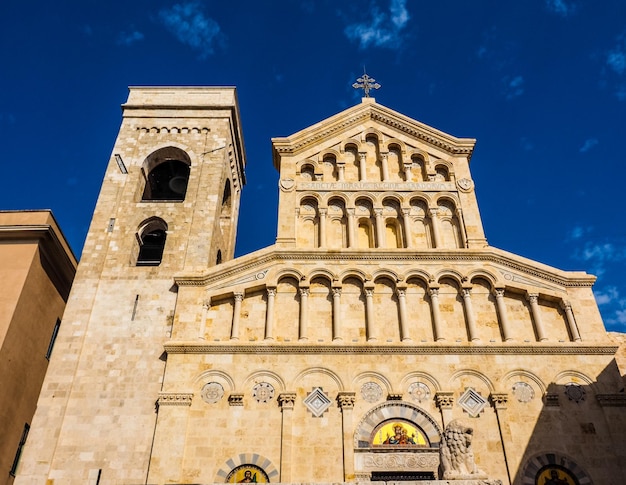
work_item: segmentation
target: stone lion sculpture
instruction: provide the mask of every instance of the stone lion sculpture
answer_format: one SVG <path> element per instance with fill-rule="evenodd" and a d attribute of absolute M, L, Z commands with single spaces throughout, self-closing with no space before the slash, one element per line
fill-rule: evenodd
<path fill-rule="evenodd" d="M 440 460 L 443 473 L 443 479 L 484 478 L 486 478 L 486 474 L 476 466 L 471 445 L 473 436 L 473 429 L 465 426 L 457 420 L 453 420 L 448 425 L 445 430 L 440 450 Z"/>

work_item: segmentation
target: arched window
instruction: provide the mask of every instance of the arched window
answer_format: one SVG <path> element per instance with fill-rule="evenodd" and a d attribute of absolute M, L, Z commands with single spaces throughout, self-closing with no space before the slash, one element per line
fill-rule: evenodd
<path fill-rule="evenodd" d="M 218 265 L 222 263 L 222 254 L 221 250 L 218 250 L 216 260 L 216 264 Z"/>
<path fill-rule="evenodd" d="M 157 266 L 161 264 L 166 238 L 167 225 L 162 219 L 154 218 L 145 223 L 137 233 L 137 238 L 139 249 L 136 264 L 138 266 Z"/>
<path fill-rule="evenodd" d="M 183 201 L 185 198 L 190 172 L 190 161 L 188 156 L 184 151 L 174 147 L 168 147 L 156 151 L 149 156 L 144 163 L 144 174 L 146 174 L 146 183 L 141 200 L 147 201 L 158 200 Z"/>

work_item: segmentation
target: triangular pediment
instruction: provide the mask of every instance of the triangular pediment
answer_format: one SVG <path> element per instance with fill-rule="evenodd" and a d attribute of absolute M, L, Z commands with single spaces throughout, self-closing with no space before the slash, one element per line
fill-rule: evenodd
<path fill-rule="evenodd" d="M 454 156 L 465 156 L 470 159 L 476 140 L 471 138 L 458 138 L 431 127 L 375 102 L 374 98 L 363 98 L 363 102 L 287 137 L 272 138 L 274 164 L 278 169 L 280 156 L 288 154 L 292 156 L 305 151 L 314 146 L 318 146 L 327 140 L 352 131 L 357 127 L 362 127 L 372 120 L 376 124 L 402 136 L 408 137 Z"/>

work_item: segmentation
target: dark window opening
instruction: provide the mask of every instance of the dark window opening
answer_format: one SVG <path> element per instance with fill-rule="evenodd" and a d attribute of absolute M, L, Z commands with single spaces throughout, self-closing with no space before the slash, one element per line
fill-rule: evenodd
<path fill-rule="evenodd" d="M 61 322 L 58 318 L 54 327 L 47 351 L 45 356 L 47 360 L 51 357 L 52 351 L 57 337 Z"/>
<path fill-rule="evenodd" d="M 434 472 L 422 471 L 387 471 L 383 472 L 372 472 L 371 481 L 412 481 L 435 480 L 435 476 Z"/>
<path fill-rule="evenodd" d="M 216 264 L 221 264 L 222 262 L 222 253 L 219 249 L 217 253 Z"/>
<path fill-rule="evenodd" d="M 20 458 L 29 432 L 30 426 L 28 423 L 25 423 L 22 435 L 20 440 L 18 446 L 13 463 L 10 470 L 10 475 L 15 476 Z"/>
<path fill-rule="evenodd" d="M 166 160 L 153 168 L 148 174 L 142 200 L 168 200 L 181 201 L 185 199 L 190 170 L 189 165 L 179 160 Z"/>
<path fill-rule="evenodd" d="M 166 232 L 162 229 L 154 229 L 152 230 L 148 230 L 139 236 L 140 241 L 139 242 L 140 246 L 139 253 L 137 260 L 137 266 L 157 266 L 161 263 L 166 239 Z"/>
<path fill-rule="evenodd" d="M 231 188 L 229 180 L 228 182 L 227 180 L 224 190 L 222 201 L 222 211 L 227 211 L 230 209 L 231 201 Z"/>

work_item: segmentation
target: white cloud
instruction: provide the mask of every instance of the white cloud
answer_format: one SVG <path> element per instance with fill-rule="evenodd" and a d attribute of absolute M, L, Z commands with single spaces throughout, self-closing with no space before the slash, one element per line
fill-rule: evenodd
<path fill-rule="evenodd" d="M 400 47 L 402 42 L 402 31 L 406 26 L 410 18 L 406 5 L 406 0 L 390 0 L 388 12 L 382 10 L 374 3 L 371 4 L 368 21 L 360 23 L 351 24 L 346 27 L 344 32 L 349 39 L 358 42 L 361 49 L 364 49 L 370 46 L 381 47 L 394 49 Z"/>
<path fill-rule="evenodd" d="M 598 305 L 605 305 L 613 303 L 620 302 L 620 298 L 619 292 L 616 287 L 611 286 L 606 288 L 605 290 L 598 290 L 593 292 L 596 298 Z"/>
<path fill-rule="evenodd" d="M 619 75 L 622 75 L 626 70 L 626 53 L 618 48 L 617 46 L 614 50 L 610 51 L 607 55 L 606 63 L 611 69 Z"/>
<path fill-rule="evenodd" d="M 505 76 L 502 80 L 505 90 L 506 99 L 509 100 L 516 98 L 520 96 L 524 93 L 524 80 L 522 76 L 518 75 L 514 77 L 509 76 Z"/>
<path fill-rule="evenodd" d="M 546 0 L 546 8 L 551 12 L 561 16 L 566 17 L 573 14 L 578 10 L 579 6 L 577 2 L 566 0 Z"/>
<path fill-rule="evenodd" d="M 133 44 L 144 39 L 144 34 L 138 31 L 131 32 L 121 32 L 118 36 L 117 44 L 120 45 L 128 46 Z"/>
<path fill-rule="evenodd" d="M 167 29 L 182 43 L 188 45 L 199 52 L 202 59 L 213 53 L 215 44 L 220 44 L 223 40 L 223 35 L 217 22 L 204 13 L 199 3 L 194 2 L 176 4 L 168 9 L 164 9 L 159 12 L 159 17 Z"/>
<path fill-rule="evenodd" d="M 579 150 L 579 152 L 584 153 L 588 152 L 590 150 L 594 147 L 599 143 L 598 139 L 594 138 L 590 138 L 586 140 L 585 141 Z"/>

